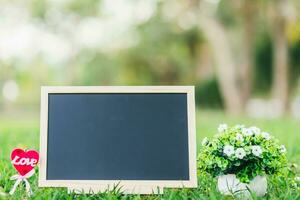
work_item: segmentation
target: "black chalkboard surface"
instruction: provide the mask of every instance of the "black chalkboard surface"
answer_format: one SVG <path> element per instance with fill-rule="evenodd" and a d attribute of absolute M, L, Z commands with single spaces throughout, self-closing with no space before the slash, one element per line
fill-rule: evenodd
<path fill-rule="evenodd" d="M 165 187 L 197 187 L 195 111 L 194 86 L 53 86 L 46 86 L 41 89 L 41 117 L 40 140 L 40 158 L 39 187 L 68 187 L 69 191 L 82 191 L 86 193 L 112 190 L 116 184 L 123 192 L 129 194 L 145 194 L 158 193 Z"/>
<path fill-rule="evenodd" d="M 130 93 L 116 94 L 100 93 L 102 94 L 92 93 L 82 94 L 70 93 L 66 94 L 49 94 L 48 101 L 48 131 L 47 180 L 188 180 L 189 176 L 187 98 L 187 94 L 181 93 L 142 93 L 136 94 Z"/>

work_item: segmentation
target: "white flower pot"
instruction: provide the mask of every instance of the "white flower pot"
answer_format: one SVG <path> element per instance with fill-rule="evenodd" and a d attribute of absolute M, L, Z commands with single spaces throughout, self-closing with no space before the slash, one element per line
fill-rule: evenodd
<path fill-rule="evenodd" d="M 241 195 L 245 198 L 249 198 L 251 195 L 249 191 L 249 189 L 252 193 L 256 193 L 257 196 L 263 196 L 266 194 L 267 190 L 267 180 L 265 176 L 257 176 L 248 184 L 242 183 L 236 178 L 235 174 L 230 174 L 226 175 L 223 175 L 218 177 L 218 189 L 222 195 L 232 195 L 234 194 Z"/>

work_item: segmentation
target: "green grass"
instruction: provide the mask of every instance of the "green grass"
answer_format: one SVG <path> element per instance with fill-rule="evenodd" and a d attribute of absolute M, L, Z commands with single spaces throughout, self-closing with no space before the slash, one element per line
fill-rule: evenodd
<path fill-rule="evenodd" d="M 293 164 L 290 168 L 298 177 L 300 175 L 298 165 L 300 165 L 300 121 L 295 119 L 289 118 L 266 120 L 256 120 L 243 117 L 229 117 L 219 112 L 207 111 L 199 111 L 197 114 L 197 142 L 199 147 L 203 138 L 212 136 L 216 133 L 216 129 L 219 124 L 224 122 L 230 125 L 238 124 L 253 125 L 257 126 L 271 133 L 279 139 L 282 143 L 286 145 L 288 151 L 287 155 L 290 163 Z M 83 195 L 68 194 L 66 188 L 37 188 L 37 174 L 30 178 L 30 182 L 33 189 L 34 195 L 29 199 L 136 199 L 134 200 L 143 199 L 234 199 L 234 197 L 224 197 L 216 190 L 216 179 L 209 176 L 198 171 L 198 178 L 199 186 L 195 189 L 165 189 L 163 195 L 124 195 L 120 194 L 116 191 L 102 194 Z M 24 116 L 24 119 L 12 119 L 0 118 L 0 191 L 8 193 L 14 182 L 8 179 L 16 173 L 9 160 L 11 150 L 16 147 L 29 148 L 38 149 L 39 141 L 39 119 L 27 119 Z M 291 178 L 268 177 L 268 193 L 263 199 L 300 199 L 300 192 L 299 188 L 292 187 L 290 183 Z M 19 186 L 14 196 L 0 197 L 6 199 L 27 199 L 24 186 Z M 255 200 L 260 198 L 253 197 Z"/>

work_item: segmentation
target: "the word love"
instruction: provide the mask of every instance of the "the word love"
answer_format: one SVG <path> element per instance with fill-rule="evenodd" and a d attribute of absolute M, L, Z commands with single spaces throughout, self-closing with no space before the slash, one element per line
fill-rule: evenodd
<path fill-rule="evenodd" d="M 31 158 L 24 158 L 24 157 L 22 158 L 18 156 L 15 156 L 15 158 L 13 158 L 12 163 L 14 165 L 29 165 L 33 167 L 35 167 L 38 161 L 37 159 Z"/>

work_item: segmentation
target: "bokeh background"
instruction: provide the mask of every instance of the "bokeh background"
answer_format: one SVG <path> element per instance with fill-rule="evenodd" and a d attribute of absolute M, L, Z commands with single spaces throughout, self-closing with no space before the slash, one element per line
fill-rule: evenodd
<path fill-rule="evenodd" d="M 0 0 L 0 117 L 14 115 L 30 115 L 39 114 L 40 86 L 45 85 L 195 85 L 197 105 L 202 108 L 222 110 L 229 114 L 241 114 L 257 118 L 275 118 L 287 114 L 293 117 L 300 118 L 300 2 L 296 0 L 149 0 L 142 1 L 130 0 Z"/>
<path fill-rule="evenodd" d="M 0 0 L 0 176 L 0 191 L 8 192 L 12 183 L 6 180 L 15 173 L 11 166 L 9 156 L 12 149 L 16 147 L 39 149 L 40 87 L 44 85 L 104 86 L 109 85 L 196 85 L 197 122 L 197 136 L 198 150 L 203 138 L 214 135 L 219 123 L 255 125 L 275 136 L 286 146 L 290 170 L 299 177 L 300 150 L 300 0 L 118 0 Z M 279 180 L 269 191 L 266 199 L 293 199 L 299 192 L 287 186 L 286 182 Z M 220 199 L 212 179 L 208 179 L 195 190 L 208 199 Z M 61 192 L 56 190 L 46 193 L 40 189 L 40 195 L 55 195 Z M 50 199 L 41 196 L 36 199 Z"/>

